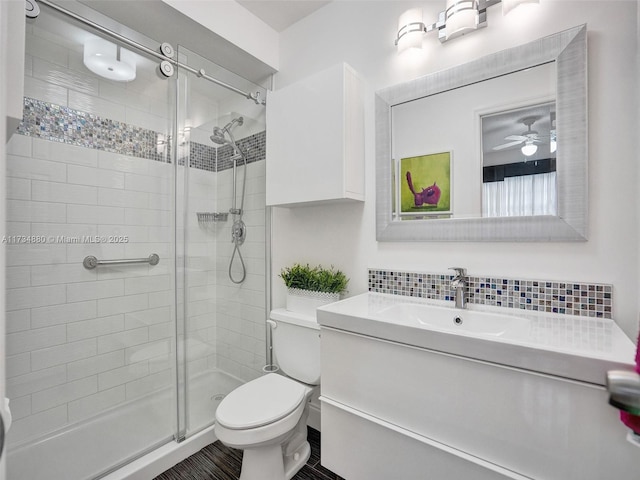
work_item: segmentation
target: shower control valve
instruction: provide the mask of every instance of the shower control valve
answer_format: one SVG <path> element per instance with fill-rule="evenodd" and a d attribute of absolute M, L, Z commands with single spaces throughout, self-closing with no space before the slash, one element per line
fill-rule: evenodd
<path fill-rule="evenodd" d="M 241 245 L 244 243 L 246 235 L 246 228 L 245 224 L 242 220 L 238 220 L 233 223 L 232 229 L 232 242 L 237 245 Z"/>

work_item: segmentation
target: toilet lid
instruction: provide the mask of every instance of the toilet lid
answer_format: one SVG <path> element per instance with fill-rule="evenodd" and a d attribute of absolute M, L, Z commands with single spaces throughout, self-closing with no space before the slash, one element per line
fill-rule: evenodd
<path fill-rule="evenodd" d="M 280 375 L 271 373 L 253 380 L 237 388 L 225 397 L 216 410 L 216 421 L 223 426 L 230 429 L 243 429 L 254 428 L 272 423 L 284 417 L 293 411 L 304 399 L 306 390 L 304 386 L 294 381 Z"/>

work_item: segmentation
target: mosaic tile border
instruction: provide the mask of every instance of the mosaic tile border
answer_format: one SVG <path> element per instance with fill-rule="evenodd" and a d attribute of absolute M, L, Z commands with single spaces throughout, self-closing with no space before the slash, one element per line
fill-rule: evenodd
<path fill-rule="evenodd" d="M 237 141 L 238 148 L 242 150 L 246 155 L 246 160 L 247 164 L 266 159 L 266 131 L 263 131 L 238 140 Z M 217 149 L 217 172 L 232 168 L 233 164 L 233 148 L 228 144 Z"/>
<path fill-rule="evenodd" d="M 157 154 L 157 148 L 160 133 L 102 117 L 63 106 L 26 97 L 24 98 L 23 119 L 18 128 L 17 133 L 24 135 L 83 147 L 111 152 L 168 163 L 170 158 L 168 148 L 164 154 Z"/>
<path fill-rule="evenodd" d="M 606 284 L 592 284 L 572 282 L 468 276 L 467 302 L 476 304 L 554 313 L 612 319 L 613 286 Z M 390 270 L 368 269 L 368 290 L 374 292 L 450 301 L 455 297 L 450 285 L 453 275 L 447 274 L 408 272 Z"/>
<path fill-rule="evenodd" d="M 85 112 L 24 96 L 23 120 L 19 125 L 17 133 L 28 136 L 94 149 L 167 163 L 171 163 L 171 154 L 165 133 L 157 132 Z M 221 171 L 232 167 L 232 147 L 227 145 L 220 147 L 190 142 L 189 147 L 189 167 L 214 172 Z M 238 145 L 247 155 L 247 163 L 266 159 L 266 130 L 236 141 Z M 167 146 L 163 153 L 157 153 L 160 143 Z M 186 159 L 180 158 L 177 164 L 184 165 Z"/>

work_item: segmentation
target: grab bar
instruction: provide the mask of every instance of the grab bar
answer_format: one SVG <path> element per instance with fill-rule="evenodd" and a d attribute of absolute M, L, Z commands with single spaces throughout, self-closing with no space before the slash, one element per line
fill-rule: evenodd
<path fill-rule="evenodd" d="M 93 269 L 98 266 L 105 265 L 121 265 L 128 264 L 147 263 L 153 266 L 158 264 L 160 260 L 159 256 L 154 253 L 147 258 L 127 259 L 105 260 L 99 260 L 94 256 L 88 256 L 84 258 L 83 262 L 83 266 L 87 269 Z"/>

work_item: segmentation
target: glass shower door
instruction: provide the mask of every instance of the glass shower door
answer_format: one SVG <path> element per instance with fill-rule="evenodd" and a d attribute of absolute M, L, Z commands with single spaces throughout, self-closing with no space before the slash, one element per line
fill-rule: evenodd
<path fill-rule="evenodd" d="M 178 265 L 185 271 L 177 277 L 185 282 L 178 287 L 178 316 L 179 336 L 184 339 L 184 356 L 179 356 L 179 394 L 184 401 L 185 409 L 181 424 L 181 435 L 189 436 L 213 424 L 217 405 L 235 387 L 260 375 L 265 359 L 265 106 L 183 69 L 178 69 L 178 176 L 177 189 Z M 204 70 L 206 74 L 239 90 L 265 98 L 265 90 L 179 45 L 178 54 L 179 61 Z M 244 233 L 242 241 L 234 242 L 232 232 L 241 221 Z"/>
<path fill-rule="evenodd" d="M 106 38 L 43 6 L 40 16 L 27 26 L 24 121 L 8 145 L 7 225 L 4 239 L 7 245 L 7 391 L 15 421 L 8 436 L 8 478 L 86 478 L 98 476 L 173 438 L 176 430 L 175 208 L 174 203 L 175 167 L 170 146 L 175 118 L 175 80 L 160 79 L 156 73 L 157 61 Z M 91 266 L 94 261 L 145 259 L 158 254 L 159 264 L 140 261 L 132 264 Z M 105 55 L 113 55 L 113 64 L 103 62 Z M 144 38 L 146 44 L 155 48 L 158 43 Z M 126 67 L 117 79 L 118 66 Z"/>

